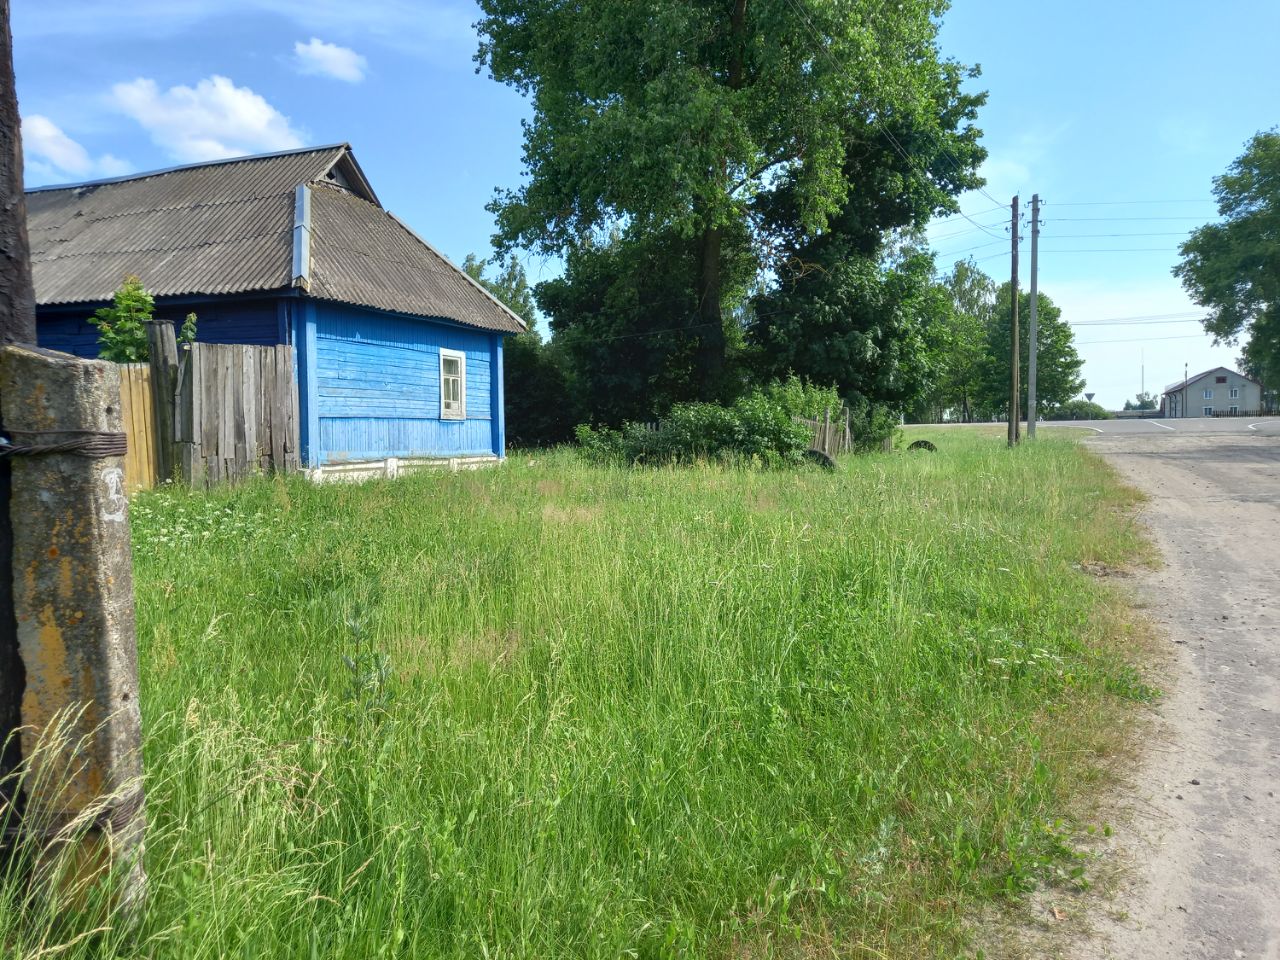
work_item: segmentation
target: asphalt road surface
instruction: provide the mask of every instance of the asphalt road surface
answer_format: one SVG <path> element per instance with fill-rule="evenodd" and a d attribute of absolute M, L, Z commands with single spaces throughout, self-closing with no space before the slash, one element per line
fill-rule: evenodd
<path fill-rule="evenodd" d="M 1101 436 L 1158 436 L 1162 435 L 1237 436 L 1280 436 L 1280 417 L 1255 418 L 1237 417 L 1225 418 L 1145 419 L 1131 418 L 1095 421 L 1046 421 L 1039 423 L 1038 428 L 1071 427 L 1090 431 Z"/>
<path fill-rule="evenodd" d="M 1239 419 L 1124 420 L 1066 424 L 1095 432 L 1087 442 L 1150 497 L 1142 514 L 1165 559 L 1164 569 L 1141 578 L 1138 594 L 1173 646 L 1175 669 L 1130 802 L 1135 822 L 1121 832 L 1134 864 L 1132 883 L 1124 884 L 1093 938 L 1079 947 L 1079 957 L 1136 960 L 1208 958 L 1280 959 L 1280 419 Z"/>

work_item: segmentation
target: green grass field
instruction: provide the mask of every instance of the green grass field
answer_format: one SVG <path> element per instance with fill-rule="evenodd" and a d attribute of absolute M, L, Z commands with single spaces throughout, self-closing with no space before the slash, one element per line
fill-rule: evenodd
<path fill-rule="evenodd" d="M 978 906 L 1074 869 L 1060 824 L 1077 790 L 1100 777 L 1133 702 L 1153 695 L 1140 679 L 1137 637 L 1113 591 L 1085 570 L 1126 565 L 1147 552 L 1129 512 L 1135 496 L 1074 442 L 1048 438 L 1010 453 L 997 439 L 960 431 L 913 432 L 937 441 L 940 452 L 850 458 L 837 471 L 757 472 L 729 469 L 609 470 L 582 464 L 571 452 L 514 456 L 502 469 L 345 486 L 269 481 L 207 495 L 160 491 L 136 497 L 132 513 L 148 785 L 150 902 L 134 930 L 119 924 L 46 955 L 79 933 L 74 921 L 45 926 L 0 907 L 0 937 L 8 956 L 211 958 L 957 956 L 963 949 L 963 919 Z"/>

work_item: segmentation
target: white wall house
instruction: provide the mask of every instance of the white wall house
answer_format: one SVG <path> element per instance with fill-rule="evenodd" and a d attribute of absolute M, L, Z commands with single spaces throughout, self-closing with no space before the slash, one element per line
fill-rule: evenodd
<path fill-rule="evenodd" d="M 1249 377 L 1224 367 L 1218 367 L 1168 385 L 1163 394 L 1161 408 L 1165 417 L 1178 418 L 1258 414 L 1263 408 L 1261 384 Z"/>

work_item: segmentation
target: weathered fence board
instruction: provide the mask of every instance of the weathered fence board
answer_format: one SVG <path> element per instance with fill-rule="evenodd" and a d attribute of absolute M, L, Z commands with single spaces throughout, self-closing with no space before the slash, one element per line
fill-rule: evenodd
<path fill-rule="evenodd" d="M 151 383 L 151 372 L 148 364 L 120 364 L 121 417 L 127 440 L 127 452 L 124 463 L 126 491 L 131 493 L 137 490 L 153 488 L 159 477 L 155 437 L 154 406 Z"/>
<path fill-rule="evenodd" d="M 178 419 L 186 422 L 174 432 L 191 449 L 183 454 L 184 479 L 196 486 L 236 481 L 258 473 L 294 471 L 299 468 L 297 398 L 290 347 L 284 344 L 268 347 L 193 343 L 180 365 L 177 405 Z"/>

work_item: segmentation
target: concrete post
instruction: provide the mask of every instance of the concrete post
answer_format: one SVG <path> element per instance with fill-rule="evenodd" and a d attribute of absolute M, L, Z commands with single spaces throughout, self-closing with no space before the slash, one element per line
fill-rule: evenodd
<path fill-rule="evenodd" d="M 15 451 L 12 456 L 13 600 L 26 683 L 21 702 L 21 743 L 28 785 L 23 824 L 47 838 L 73 824 L 88 828 L 73 855 L 72 873 L 61 880 L 81 889 L 114 868 L 123 906 L 139 903 L 145 887 L 140 854 L 143 829 L 139 708 L 128 506 L 124 491 L 119 376 L 114 363 L 83 360 L 38 348 L 9 345 L 0 349 L 0 413 Z"/>

